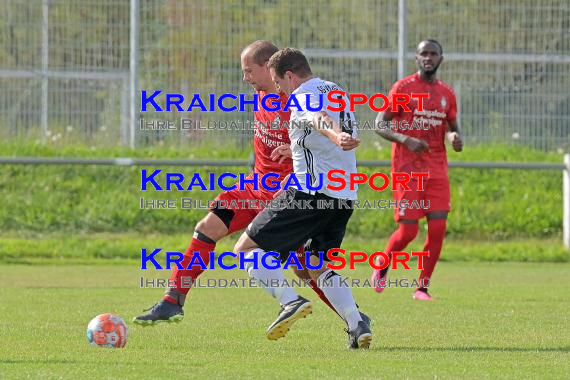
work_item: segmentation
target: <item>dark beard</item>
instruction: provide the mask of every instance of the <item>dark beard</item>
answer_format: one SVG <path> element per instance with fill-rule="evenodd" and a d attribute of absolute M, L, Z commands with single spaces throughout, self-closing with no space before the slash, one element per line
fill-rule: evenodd
<path fill-rule="evenodd" d="M 424 70 L 423 66 L 419 65 L 419 69 L 422 74 L 428 76 L 434 76 L 436 73 L 438 69 L 440 64 L 439 64 L 433 68 L 434 69 L 427 71 L 428 70 Z"/>
<path fill-rule="evenodd" d="M 434 69 L 430 71 L 423 71 L 424 74 L 428 76 L 434 76 L 436 74 L 437 70 L 438 69 Z"/>

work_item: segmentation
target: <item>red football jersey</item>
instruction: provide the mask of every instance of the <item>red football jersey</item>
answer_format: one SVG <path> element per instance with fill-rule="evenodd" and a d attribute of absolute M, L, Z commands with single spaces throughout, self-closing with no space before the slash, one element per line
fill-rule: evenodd
<path fill-rule="evenodd" d="M 429 146 L 429 151 L 420 153 L 412 152 L 402 144 L 394 143 L 392 149 L 392 172 L 429 172 L 429 178 L 448 178 L 448 165 L 445 144 L 445 139 L 447 128 L 447 123 L 455 121 L 457 112 L 456 99 L 453 89 L 449 85 L 438 79 L 431 83 L 422 80 L 418 72 L 396 82 L 390 91 L 388 99 L 392 100 L 392 94 L 429 94 L 428 98 L 423 98 L 423 111 L 418 111 L 418 99 L 412 99 L 407 105 L 410 111 L 405 113 L 402 106 L 398 106 L 397 112 L 391 112 L 391 103 L 385 113 L 393 115 L 392 124 L 393 131 L 396 125 L 408 127 L 408 129 L 397 128 L 397 132 L 426 141 Z M 414 122 L 419 128 L 410 129 Z M 422 121 L 424 126 L 425 130 L 421 128 Z"/>
<path fill-rule="evenodd" d="M 285 112 L 281 110 L 278 111 L 267 111 L 261 107 L 261 102 L 263 97 L 269 93 L 258 91 L 259 103 L 259 111 L 254 112 L 255 121 L 254 150 L 256 158 L 254 171 L 263 175 L 271 172 L 279 174 L 281 178 L 293 171 L 292 159 L 288 158 L 281 163 L 270 158 L 272 151 L 277 147 L 286 144 L 290 144 L 290 141 L 287 128 L 282 128 L 282 122 L 289 121 L 290 115 L 290 111 Z M 266 103 L 267 106 L 273 107 L 272 102 L 275 103 L 279 102 L 279 108 L 282 109 L 289 98 L 281 92 L 279 100 L 269 99 Z"/>

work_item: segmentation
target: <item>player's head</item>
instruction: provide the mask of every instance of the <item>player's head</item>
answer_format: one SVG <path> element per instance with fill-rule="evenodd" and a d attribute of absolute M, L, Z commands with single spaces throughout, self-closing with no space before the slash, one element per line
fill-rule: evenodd
<path fill-rule="evenodd" d="M 272 42 L 264 40 L 258 40 L 247 46 L 241 53 L 241 66 L 243 73 L 243 81 L 251 85 L 256 91 L 264 91 L 271 92 L 275 89 L 267 66 L 269 60 L 272 55 L 279 50 Z"/>
<path fill-rule="evenodd" d="M 282 91 L 289 95 L 302 83 L 312 76 L 312 72 L 307 59 L 301 51 L 293 48 L 284 48 L 273 54 L 269 61 L 268 65 L 271 77 L 273 81 L 280 91 Z"/>
<path fill-rule="evenodd" d="M 421 74 L 427 76 L 431 76 L 435 75 L 439 66 L 443 60 L 443 53 L 441 45 L 439 42 L 433 39 L 427 39 L 419 43 L 417 47 L 416 54 L 416 62 L 419 70 Z"/>

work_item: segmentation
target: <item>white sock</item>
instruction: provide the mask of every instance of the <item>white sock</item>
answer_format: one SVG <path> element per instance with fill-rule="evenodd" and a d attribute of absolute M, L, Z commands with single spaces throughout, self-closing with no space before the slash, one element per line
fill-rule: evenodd
<path fill-rule="evenodd" d="M 359 312 L 353 297 L 351 289 L 345 284 L 341 284 L 341 277 L 335 272 L 330 269 L 328 269 L 319 276 L 317 280 L 318 285 L 322 290 L 327 298 L 347 323 L 349 330 L 354 330 L 362 319 Z"/>
<path fill-rule="evenodd" d="M 282 268 L 272 269 L 267 268 L 262 265 L 262 259 L 266 252 L 259 248 L 257 248 L 250 251 L 246 252 L 244 257 L 250 259 L 254 257 L 253 252 L 257 252 L 257 269 L 254 269 L 254 264 L 246 262 L 244 266 L 249 276 L 257 281 L 257 284 L 268 292 L 271 296 L 279 301 L 281 305 L 294 301 L 299 297 L 295 291 L 290 287 L 283 286 L 285 278 Z M 272 282 L 279 285 L 276 287 L 271 287 Z M 270 263 L 270 259 L 268 258 L 265 263 Z"/>

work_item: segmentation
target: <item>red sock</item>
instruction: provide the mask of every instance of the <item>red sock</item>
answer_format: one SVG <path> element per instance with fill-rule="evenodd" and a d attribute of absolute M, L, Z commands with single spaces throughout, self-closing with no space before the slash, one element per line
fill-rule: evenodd
<path fill-rule="evenodd" d="M 318 286 L 316 281 L 312 279 L 308 281 L 310 282 L 309 283 L 312 288 L 312 289 L 325 304 L 336 313 L 338 314 L 338 313 L 334 307 L 327 298 L 324 293 Z"/>
<path fill-rule="evenodd" d="M 398 251 L 402 251 L 410 242 L 414 240 L 417 235 L 419 228 L 417 223 L 410 224 L 400 223 L 398 229 L 392 234 L 384 251 L 390 259 L 393 252 Z M 388 270 L 389 266 L 382 271 L 382 274 L 385 274 Z"/>
<path fill-rule="evenodd" d="M 421 271 L 419 279 L 420 288 L 424 288 L 428 286 L 432 274 L 440 256 L 446 230 L 446 219 L 433 219 L 428 221 L 428 232 L 424 247 L 424 251 L 428 251 L 429 255 L 424 257 L 423 261 L 424 269 Z"/>
<path fill-rule="evenodd" d="M 182 267 L 186 268 L 191 261 L 194 252 L 199 252 L 200 257 L 206 266 L 209 264 L 209 252 L 215 250 L 215 244 L 209 243 L 193 238 L 184 255 L 184 257 L 181 263 Z M 171 274 L 170 279 L 176 279 L 176 289 L 179 294 L 186 295 L 190 289 L 189 287 L 182 287 L 182 277 L 191 277 L 193 282 L 205 271 L 199 265 L 195 265 L 188 269 L 181 269 L 175 268 Z M 162 298 L 166 301 L 173 303 L 177 303 L 178 301 L 167 295 Z"/>

